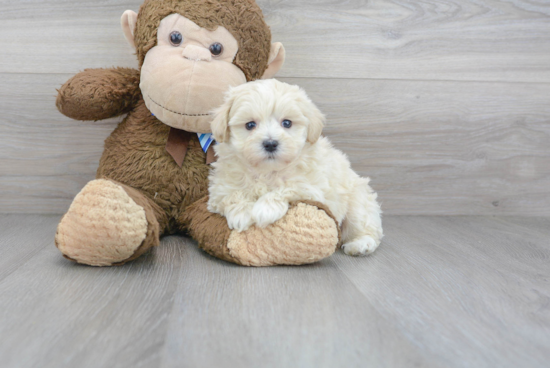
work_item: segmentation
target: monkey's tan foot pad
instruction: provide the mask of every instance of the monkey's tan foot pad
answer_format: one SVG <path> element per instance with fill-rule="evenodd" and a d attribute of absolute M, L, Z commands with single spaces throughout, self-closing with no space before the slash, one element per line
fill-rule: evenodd
<path fill-rule="evenodd" d="M 332 255 L 336 251 L 340 238 L 340 230 L 330 211 L 324 205 L 314 202 L 298 202 L 291 204 L 289 211 L 282 219 L 265 228 L 253 227 L 246 231 L 239 233 L 228 228 L 225 218 L 218 215 L 209 213 L 206 208 L 207 199 L 202 199 L 188 208 L 187 216 L 190 235 L 197 240 L 204 250 L 214 256 L 228 261 L 247 266 L 300 265 L 314 263 Z"/>
<path fill-rule="evenodd" d="M 95 266 L 109 266 L 127 261 L 136 253 L 147 237 L 148 225 L 145 210 L 134 201 L 122 187 L 111 181 L 102 179 L 90 181 L 75 198 L 70 208 L 61 221 L 58 227 L 55 240 L 56 245 L 65 257 L 79 263 Z"/>

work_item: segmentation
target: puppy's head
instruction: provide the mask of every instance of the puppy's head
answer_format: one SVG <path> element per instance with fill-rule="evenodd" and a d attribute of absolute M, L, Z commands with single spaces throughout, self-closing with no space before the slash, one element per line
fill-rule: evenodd
<path fill-rule="evenodd" d="M 216 110 L 212 125 L 212 132 L 217 142 L 228 146 L 251 166 L 268 170 L 280 170 L 297 158 L 306 144 L 313 144 L 320 138 L 325 121 L 325 117 L 308 97 L 301 88 L 271 79 L 251 82 L 231 89 L 227 94 L 224 104 Z"/>

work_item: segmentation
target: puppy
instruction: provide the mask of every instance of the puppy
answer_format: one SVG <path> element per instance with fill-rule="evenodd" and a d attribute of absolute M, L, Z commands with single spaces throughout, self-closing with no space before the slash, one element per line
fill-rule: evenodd
<path fill-rule="evenodd" d="M 225 103 L 215 111 L 212 129 L 214 137 L 218 143 L 215 148 L 218 158 L 210 175 L 208 211 L 225 216 L 230 228 L 241 232 L 253 225 L 264 227 L 282 218 L 288 210 L 290 201 L 313 200 L 327 205 L 341 227 L 345 253 L 349 255 L 367 255 L 377 248 L 383 235 L 380 207 L 376 200 L 377 195 L 369 185 L 369 179 L 361 177 L 352 170 L 347 156 L 332 146 L 329 140 L 321 135 L 326 118 L 300 88 L 271 79 L 252 82 L 231 89 L 227 94 Z"/>

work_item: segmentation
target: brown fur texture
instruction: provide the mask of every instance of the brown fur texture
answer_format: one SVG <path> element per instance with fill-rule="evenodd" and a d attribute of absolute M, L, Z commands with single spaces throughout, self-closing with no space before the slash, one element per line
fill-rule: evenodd
<path fill-rule="evenodd" d="M 125 114 L 129 112 L 136 104 L 141 96 L 141 92 L 139 88 L 140 78 L 139 70 L 127 68 L 115 68 L 113 69 L 88 69 L 78 74 L 65 83 L 59 91 L 56 103 L 58 110 L 67 116 L 77 120 L 101 120 Z"/>
<path fill-rule="evenodd" d="M 230 242 L 235 233 L 230 231 L 224 218 L 209 213 L 206 208 L 209 170 L 204 153 L 195 134 L 191 139 L 181 168 L 165 149 L 170 128 L 152 115 L 145 105 L 139 89 L 139 70 L 118 68 L 87 70 L 70 79 L 59 91 L 57 106 L 64 115 L 81 120 L 98 120 L 129 113 L 106 140 L 95 181 L 90 182 L 77 197 L 59 225 L 55 243 L 66 257 L 76 262 L 100 266 L 118 265 L 134 259 L 158 244 L 160 235 L 186 231 L 198 240 L 201 247 L 214 256 L 233 263 L 251 265 L 294 264 L 310 263 L 332 254 L 338 242 L 338 226 L 322 205 L 300 203 L 295 225 L 292 219 L 287 219 L 287 227 L 278 225 L 278 235 L 289 229 L 296 234 L 305 235 L 293 238 L 298 244 L 287 244 L 285 249 L 277 249 L 277 239 L 266 239 L 270 231 L 254 233 L 255 243 L 267 242 L 271 245 L 267 251 L 259 245 L 241 240 Z M 156 44 L 156 34 L 159 23 L 166 16 L 174 12 L 184 15 L 203 27 L 212 29 L 221 24 L 234 34 L 241 48 L 235 62 L 245 73 L 249 80 L 260 78 L 266 69 L 270 46 L 270 32 L 262 17 L 261 12 L 253 0 L 146 0 L 140 11 L 135 37 L 140 66 L 147 52 Z M 133 212 L 125 218 L 124 207 Z M 128 229 L 129 222 L 137 224 L 135 229 Z M 133 241 L 126 240 L 125 231 Z M 266 263 L 260 260 L 266 254 Z M 293 245 L 301 252 L 293 251 Z"/>
<path fill-rule="evenodd" d="M 146 237 L 138 248 L 130 258 L 121 261 L 113 264 L 114 265 L 122 265 L 138 258 L 149 250 L 149 249 L 160 245 L 160 228 L 166 228 L 168 221 L 166 213 L 152 200 L 138 190 L 122 184 L 119 184 L 132 199 L 135 203 L 144 209 L 148 225 Z"/>
<path fill-rule="evenodd" d="M 178 229 L 174 220 L 191 204 L 207 195 L 208 189 L 208 176 L 210 168 L 206 163 L 206 156 L 201 147 L 196 135 L 191 139 L 185 159 L 181 168 L 165 150 L 168 135 L 170 128 L 151 115 L 142 99 L 132 112 L 117 128 L 105 142 L 105 148 L 97 174 L 97 178 L 108 178 L 134 188 L 139 188 L 141 193 L 146 196 L 163 210 L 169 220 L 161 224 L 160 234 L 175 233 Z"/>
<path fill-rule="evenodd" d="M 232 257 L 227 246 L 231 231 L 228 227 L 225 218 L 217 214 L 210 213 L 207 208 L 208 197 L 205 197 L 188 207 L 187 211 L 181 213 L 179 219 L 178 218 L 182 231 L 188 230 L 190 236 L 198 242 L 200 247 L 208 253 L 213 256 L 226 261 L 242 265 L 239 259 Z"/>
<path fill-rule="evenodd" d="M 157 44 L 157 30 L 163 18 L 174 13 L 184 16 L 203 28 L 213 31 L 220 25 L 226 28 L 239 42 L 239 50 L 233 63 L 243 71 L 248 81 L 259 79 L 267 68 L 271 42 L 271 32 L 264 20 L 261 10 L 253 0 L 146 0 L 140 9 L 134 37 L 137 48 L 137 54 L 140 67 L 148 51 Z"/>

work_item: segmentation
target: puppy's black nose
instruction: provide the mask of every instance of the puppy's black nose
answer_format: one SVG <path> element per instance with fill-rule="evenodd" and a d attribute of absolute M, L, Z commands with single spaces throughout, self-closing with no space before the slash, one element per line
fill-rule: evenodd
<path fill-rule="evenodd" d="M 263 144 L 264 148 L 267 152 L 272 153 L 276 151 L 278 147 L 278 141 L 272 140 L 267 140 L 263 142 Z"/>

